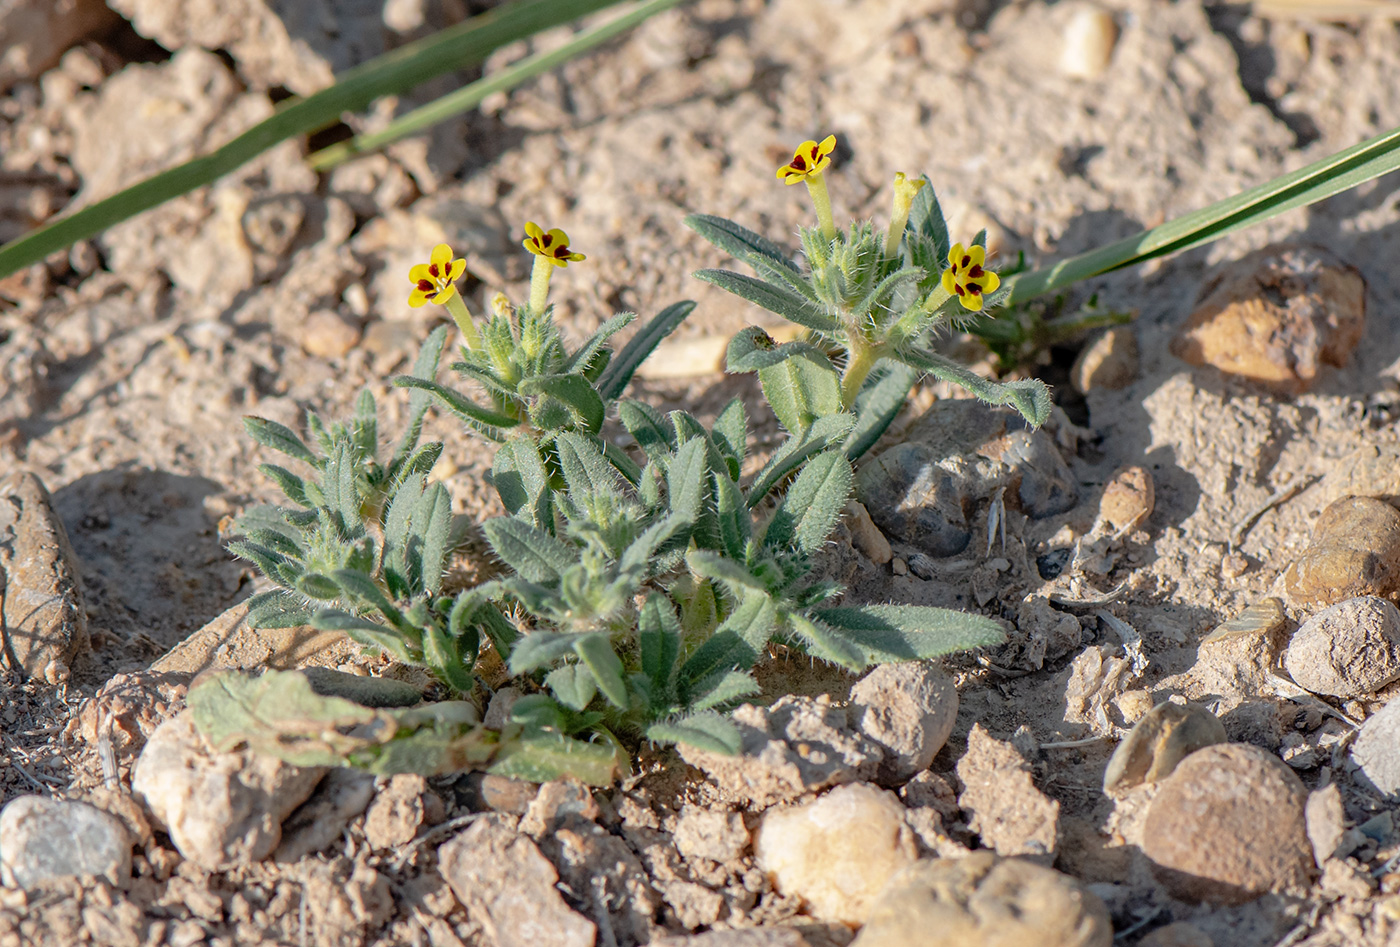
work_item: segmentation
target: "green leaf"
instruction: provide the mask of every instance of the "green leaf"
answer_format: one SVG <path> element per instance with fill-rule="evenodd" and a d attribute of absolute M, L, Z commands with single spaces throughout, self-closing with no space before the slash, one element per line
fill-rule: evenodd
<path fill-rule="evenodd" d="M 1013 406 L 1033 427 L 1040 427 L 1048 419 L 1053 406 L 1049 390 L 1045 384 L 1037 379 L 1032 379 L 1003 383 L 994 382 L 983 378 L 961 364 L 938 354 L 919 349 L 909 349 L 899 353 L 898 357 L 911 366 L 922 370 L 942 380 L 956 383 L 989 404 Z"/>
<path fill-rule="evenodd" d="M 458 693 L 469 693 L 476 684 L 468 663 L 464 661 L 456 640 L 444 629 L 435 624 L 426 629 L 423 640 L 424 662 L 440 679 Z"/>
<path fill-rule="evenodd" d="M 624 765 L 615 746 L 604 743 L 588 743 L 557 734 L 543 733 L 503 745 L 489 771 L 493 774 L 540 783 L 567 777 L 571 777 L 591 786 L 610 786 Z"/>
<path fill-rule="evenodd" d="M 693 525 L 699 520 L 706 497 L 706 476 L 708 472 L 706 445 L 702 439 L 697 437 L 683 444 L 667 467 L 666 474 L 669 508 L 672 514 Z"/>
<path fill-rule="evenodd" d="M 582 373 L 589 367 L 607 340 L 636 319 L 635 313 L 618 313 L 605 321 L 570 358 L 565 365 L 565 373 Z"/>
<path fill-rule="evenodd" d="M 319 466 L 319 460 L 300 438 L 289 428 L 277 422 L 254 416 L 244 416 L 243 423 L 246 431 L 255 441 L 264 446 L 303 461 L 312 466 Z"/>
<path fill-rule="evenodd" d="M 551 671 L 545 676 L 544 683 L 561 703 L 575 711 L 583 712 L 598 691 L 594 677 L 587 666 L 579 664 L 565 664 Z"/>
<path fill-rule="evenodd" d="M 351 569 L 339 569 L 332 572 L 331 576 L 352 600 L 365 604 L 378 610 L 401 632 L 405 631 L 405 620 L 401 611 L 393 605 L 369 576 Z"/>
<path fill-rule="evenodd" d="M 638 368 L 651 354 L 662 340 L 671 334 L 685 319 L 695 307 L 695 303 L 687 300 L 676 303 L 664 309 L 632 337 L 611 362 L 597 381 L 597 390 L 605 401 L 612 402 L 619 398 Z"/>
<path fill-rule="evenodd" d="M 287 497 L 291 501 L 302 507 L 312 507 L 306 496 L 306 484 L 304 479 L 277 465 L 269 464 L 260 464 L 258 469 L 275 482 Z"/>
<path fill-rule="evenodd" d="M 752 266 L 780 267 L 795 273 L 801 273 L 798 265 L 790 259 L 788 251 L 764 237 L 732 221 L 716 216 L 701 214 L 690 214 L 684 220 L 685 225 L 722 251 Z"/>
<path fill-rule="evenodd" d="M 697 575 L 722 584 L 732 593 L 737 595 L 748 589 L 764 592 L 766 588 L 763 582 L 738 561 L 711 550 L 693 548 L 686 553 L 686 562 Z"/>
<path fill-rule="evenodd" d="M 508 666 L 512 675 L 526 674 L 549 665 L 573 652 L 575 642 L 584 635 L 580 633 L 541 632 L 529 633 L 518 638 L 513 645 Z"/>
<path fill-rule="evenodd" d="M 825 353 L 811 343 L 796 341 L 777 345 L 763 328 L 751 326 L 740 331 L 731 339 L 726 352 L 726 370 L 731 373 L 747 373 L 778 364 L 798 355 L 830 363 Z"/>
<path fill-rule="evenodd" d="M 339 598 L 342 592 L 339 586 L 327 576 L 317 573 L 306 573 L 298 577 L 294 586 L 296 590 L 309 598 L 324 601 L 333 601 Z"/>
<path fill-rule="evenodd" d="M 874 663 L 931 658 L 961 650 L 998 645 L 1005 641 L 1005 633 L 1000 624 L 990 618 L 949 609 L 907 605 L 867 605 L 812 609 L 810 614 L 830 628 L 836 629 L 849 641 L 863 649 L 867 663 Z"/>
<path fill-rule="evenodd" d="M 736 397 L 729 402 L 716 418 L 711 433 L 712 441 L 728 461 L 730 478 L 736 481 L 740 478 L 743 461 L 746 455 L 747 423 L 746 414 L 742 399 Z"/>
<path fill-rule="evenodd" d="M 917 193 L 911 205 L 907 231 L 923 237 L 932 243 L 933 256 L 938 263 L 936 272 L 940 272 L 945 265 L 951 245 L 944 215 L 934 187 L 929 181 L 927 174 L 920 177 L 926 183 Z"/>
<path fill-rule="evenodd" d="M 573 550 L 561 541 L 519 519 L 511 517 L 499 517 L 488 520 L 482 524 L 483 531 L 497 556 L 528 581 L 539 583 L 553 583 L 558 581 L 561 574 L 576 562 L 576 557 Z"/>
<path fill-rule="evenodd" d="M 765 536 L 765 544 L 776 549 L 791 544 L 809 555 L 814 554 L 826 541 L 850 495 L 853 477 L 851 465 L 841 453 L 833 451 L 818 455 L 807 463 L 775 511 Z"/>
<path fill-rule="evenodd" d="M 684 743 L 705 751 L 728 756 L 736 756 L 742 751 L 742 738 L 735 723 L 716 713 L 700 713 L 672 721 L 653 724 L 646 731 L 647 739 L 660 743 Z"/>
<path fill-rule="evenodd" d="M 764 394 L 777 418 L 790 433 L 802 435 L 820 418 L 841 413 L 842 409 L 839 374 L 826 356 L 816 349 L 800 351 L 780 363 L 758 369 L 758 375 Z"/>
<path fill-rule="evenodd" d="M 865 385 L 857 396 L 853 408 L 856 421 L 845 443 L 845 455 L 854 463 L 874 446 L 903 408 L 907 396 L 918 376 L 918 372 L 905 364 L 886 361 L 879 374 Z"/>
<path fill-rule="evenodd" d="M 227 549 L 235 556 L 253 562 L 265 576 L 284 586 L 294 586 L 301 569 L 280 553 L 255 543 L 244 541 L 234 541 L 227 544 Z"/>
<path fill-rule="evenodd" d="M 837 321 L 820 306 L 789 289 L 733 272 L 719 269 L 701 269 L 692 275 L 747 300 L 796 324 L 817 331 L 834 333 L 840 329 Z"/>
<path fill-rule="evenodd" d="M 425 491 L 414 512 L 413 521 L 414 532 L 421 540 L 421 590 L 435 596 L 440 589 L 447 564 L 448 555 L 451 550 L 452 502 L 450 495 L 441 483 L 434 483 Z"/>
<path fill-rule="evenodd" d="M 642 672 L 651 683 L 654 693 L 665 696 L 673 689 L 682 638 L 682 630 L 671 601 L 662 593 L 649 594 L 638 616 L 638 634 L 640 658 Z"/>
<path fill-rule="evenodd" d="M 770 458 L 755 479 L 749 490 L 747 501 L 749 508 L 754 508 L 775 488 L 810 457 L 843 441 L 852 429 L 855 419 L 853 415 L 843 413 L 824 417 L 817 420 L 804 437 L 789 437 Z"/>
<path fill-rule="evenodd" d="M 818 620 L 812 620 L 798 613 L 791 613 L 788 618 L 794 632 L 802 639 L 814 656 L 856 671 L 864 670 L 870 664 L 866 651 L 839 631 Z"/>
<path fill-rule="evenodd" d="M 683 664 L 677 676 L 683 698 L 690 701 L 694 696 L 692 690 L 695 683 L 709 678 L 718 672 L 730 670 L 746 670 L 752 667 L 776 626 L 777 616 L 772 600 L 766 593 L 751 591 L 742 595 L 736 608 L 708 640 L 703 643 Z"/>
<path fill-rule="evenodd" d="M 657 411 L 644 403 L 630 399 L 618 402 L 619 417 L 624 427 L 651 461 L 660 463 L 677 449 L 674 432 Z"/>
<path fill-rule="evenodd" d="M 324 610 L 315 614 L 310 622 L 311 626 L 320 630 L 343 632 L 357 643 L 383 650 L 403 663 L 417 663 L 410 653 L 403 637 L 393 629 L 381 624 L 363 619 L 346 612 L 335 610 Z"/>
<path fill-rule="evenodd" d="M 743 560 L 751 532 L 750 510 L 737 484 L 727 476 L 715 473 L 714 481 L 720 541 L 727 555 L 738 560 Z"/>
<path fill-rule="evenodd" d="M 634 487 L 640 484 L 642 476 L 642 468 L 628 455 L 624 449 L 610 440 L 604 439 L 602 443 L 605 457 L 615 470 Z"/>
<path fill-rule="evenodd" d="M 360 524 L 361 514 L 361 499 L 357 486 L 356 467 L 350 444 L 342 442 L 337 444 L 326 460 L 324 474 L 320 483 L 328 510 L 339 515 L 343 528 L 352 529 Z"/>
<path fill-rule="evenodd" d="M 571 494 L 590 494 L 616 497 L 620 496 L 620 485 L 616 471 L 599 448 L 597 439 L 570 432 L 561 434 L 555 440 L 560 467 Z"/>
<path fill-rule="evenodd" d="M 582 425 L 591 433 L 596 434 L 601 428 L 604 420 L 605 408 L 602 399 L 592 385 L 581 375 L 554 374 L 534 376 L 523 380 L 518 387 L 521 394 L 529 396 L 547 396 L 555 399 L 568 407 L 575 423 Z"/>
<path fill-rule="evenodd" d="M 388 467 L 389 474 L 397 478 L 403 475 L 402 469 L 412 455 L 420 437 L 423 420 L 432 400 L 431 393 L 421 390 L 413 390 L 410 395 L 405 429 Z M 433 380 L 447 337 L 447 325 L 440 325 L 431 332 L 421 348 L 410 375 L 427 380 Z"/>
<path fill-rule="evenodd" d="M 730 704 L 742 698 L 761 693 L 762 689 L 751 673 L 744 671 L 731 670 L 719 673 L 696 683 L 690 690 L 696 695 L 691 702 L 691 709 L 698 711 L 714 709 Z"/>
<path fill-rule="evenodd" d="M 592 672 L 600 690 L 608 701 L 620 709 L 626 709 L 629 703 L 623 673 L 623 664 L 613 648 L 608 635 L 604 633 L 590 633 L 577 638 L 574 643 L 574 650 Z"/>
<path fill-rule="evenodd" d="M 547 529 L 552 523 L 552 492 L 549 485 L 549 475 L 534 439 L 524 434 L 508 441 L 497 450 L 492 471 L 492 481 L 507 511 L 526 520 L 538 528 Z"/>
<path fill-rule="evenodd" d="M 433 395 L 456 416 L 463 421 L 492 428 L 509 428 L 517 426 L 519 422 L 509 416 L 481 407 L 459 392 L 432 381 L 411 376 L 398 376 L 392 382 L 397 387 L 428 392 Z"/>
<path fill-rule="evenodd" d="M 292 593 L 281 589 L 275 589 L 253 595 L 247 601 L 248 611 L 247 622 L 251 627 L 274 629 L 297 627 L 308 624 L 312 616 L 309 606 L 304 597 Z"/>

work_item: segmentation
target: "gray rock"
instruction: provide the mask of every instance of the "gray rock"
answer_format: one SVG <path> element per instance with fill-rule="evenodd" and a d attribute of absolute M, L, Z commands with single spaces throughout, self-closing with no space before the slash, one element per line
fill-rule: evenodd
<path fill-rule="evenodd" d="M 1391 699 L 1381 710 L 1365 721 L 1351 749 L 1351 760 L 1359 768 L 1358 779 L 1383 796 L 1400 797 L 1400 699 Z"/>
<path fill-rule="evenodd" d="M 954 681 L 942 668 L 931 662 L 903 662 L 877 666 L 853 687 L 851 694 L 851 715 L 860 730 L 882 747 L 886 753 L 877 773 L 877 782 L 886 786 L 900 783 L 928 767 L 951 733 L 958 711 L 958 697 Z"/>
<path fill-rule="evenodd" d="M 78 876 L 102 876 L 115 885 L 125 885 L 130 875 L 133 839 L 119 818 L 85 803 L 25 795 L 11 800 L 0 813 L 0 869 L 5 883 L 27 889 L 47 879 Z"/>
<path fill-rule="evenodd" d="M 1103 784 L 1105 793 L 1117 793 L 1148 782 L 1157 782 L 1169 776 L 1183 758 L 1206 746 L 1227 742 L 1228 738 L 1223 724 L 1211 713 L 1196 704 L 1182 705 L 1164 701 L 1154 707 L 1140 719 L 1116 749 L 1106 768 Z"/>
<path fill-rule="evenodd" d="M 40 479 L 30 472 L 14 473 L 0 482 L 0 584 L 3 588 L 0 660 L 22 676 L 56 684 L 70 678 L 72 661 L 90 648 L 85 614 L 72 546 L 63 525 L 53 510 L 51 498 Z"/>
<path fill-rule="evenodd" d="M 1028 430 L 1017 414 L 972 400 L 939 401 L 905 433 L 905 442 L 885 450 L 863 466 L 857 478 L 857 495 L 883 533 L 937 558 L 962 552 L 970 540 L 969 521 L 976 504 L 990 499 L 1000 488 L 1005 490 L 1005 503 L 1035 518 L 1068 511 L 1078 500 L 1077 486 L 1051 438 L 1042 432 Z"/>
<path fill-rule="evenodd" d="M 1337 852 L 1345 832 L 1345 814 L 1339 788 L 1334 782 L 1310 793 L 1305 808 L 1306 829 L 1313 851 L 1315 863 L 1321 868 Z"/>
<path fill-rule="evenodd" d="M 110 26 L 117 19 L 101 0 L 8 0 L 0 5 L 0 93 L 16 82 L 35 79 L 57 62 L 65 50 L 84 38 Z"/>
<path fill-rule="evenodd" d="M 1182 901 L 1240 905 L 1267 892 L 1304 885 L 1310 880 L 1314 857 L 1306 829 L 1305 809 L 1308 793 L 1298 777 L 1281 760 L 1259 747 L 1243 744 L 1225 744 L 1206 747 L 1185 758 L 1162 784 L 1147 813 L 1143 829 L 1142 850 L 1152 862 L 1153 873 L 1172 896 Z"/>
<path fill-rule="evenodd" d="M 688 803 L 683 806 L 673 831 L 673 841 L 678 851 L 687 858 L 702 858 L 728 865 L 740 859 L 750 844 L 750 836 L 742 816 L 736 812 L 725 812 Z"/>
<path fill-rule="evenodd" d="M 1023 856 L 1049 864 L 1054 858 L 1058 834 L 1059 803 L 1046 797 L 1033 783 L 1031 765 L 1012 743 L 994 738 L 977 722 L 969 734 L 967 751 L 955 767 L 964 787 L 958 801 L 961 808 L 971 813 L 970 828 L 980 836 L 984 846 L 1004 856 Z"/>
<path fill-rule="evenodd" d="M 309 798 L 282 823 L 281 840 L 273 854 L 274 860 L 281 864 L 289 864 L 321 851 L 340 838 L 348 824 L 366 810 L 374 796 L 375 778 L 372 774 L 346 768 L 331 769 Z"/>
<path fill-rule="evenodd" d="M 1291 639 L 1283 656 L 1284 666 L 1297 684 L 1311 692 L 1342 697 L 1358 697 L 1373 693 L 1400 677 L 1400 609 L 1384 599 L 1374 596 L 1363 596 L 1346 600 L 1318 612 L 1300 626 Z"/>
<path fill-rule="evenodd" d="M 310 796 L 326 769 L 295 767 L 274 758 L 245 751 L 218 753 L 212 750 L 196 730 L 191 712 L 187 710 L 162 724 L 149 738 L 133 770 L 132 791 L 143 798 L 154 818 L 184 857 L 211 871 L 261 860 L 273 852 L 281 840 L 283 821 Z"/>
<path fill-rule="evenodd" d="M 488 941 L 499 947 L 594 947 L 597 931 L 595 924 L 568 907 L 557 889 L 559 874 L 529 837 L 519 832 L 512 816 L 488 813 L 438 849 L 439 870 L 474 920 L 484 928 Z"/>
<path fill-rule="evenodd" d="M 745 704 L 733 711 L 732 718 L 742 734 L 742 749 L 739 755 L 728 756 L 681 744 L 679 750 L 685 761 L 705 771 L 715 781 L 724 797 L 765 807 L 833 786 L 874 777 L 884 757 L 883 749 L 851 725 L 846 709 L 832 704 L 826 695 L 814 698 L 789 694 L 765 708 Z"/>
<path fill-rule="evenodd" d="M 1010 947 L 1032 943 L 1040 947 L 1110 947 L 1113 941 L 1113 925 L 1103 902 L 1075 879 L 1054 870 L 1018 859 L 1002 859 L 988 851 L 976 851 L 963 858 L 921 860 L 892 878 L 874 904 L 853 947 L 899 947 L 936 942 L 941 947 Z"/>

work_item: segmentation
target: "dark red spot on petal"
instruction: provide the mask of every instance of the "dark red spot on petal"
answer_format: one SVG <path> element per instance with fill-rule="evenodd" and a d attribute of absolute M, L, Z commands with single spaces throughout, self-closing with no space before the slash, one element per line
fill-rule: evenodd
<path fill-rule="evenodd" d="M 980 284 L 969 282 L 967 285 L 967 291 L 973 295 L 982 295 L 982 288 Z"/>
<path fill-rule="evenodd" d="M 964 254 L 961 259 L 960 263 L 958 264 L 960 268 L 967 268 L 970 264 L 971 260 L 970 255 Z"/>
<path fill-rule="evenodd" d="M 979 278 L 983 276 L 984 272 L 982 267 L 974 264 L 968 271 L 968 276 L 972 278 Z"/>
<path fill-rule="evenodd" d="M 571 254 L 567 245 L 562 245 L 553 252 L 554 259 L 567 259 Z"/>
<path fill-rule="evenodd" d="M 955 283 L 954 288 L 956 294 L 960 296 L 964 295 L 965 291 L 963 286 Z"/>
<path fill-rule="evenodd" d="M 435 279 L 439 277 L 439 266 L 435 263 L 431 263 L 429 266 L 429 274 Z"/>
<path fill-rule="evenodd" d="M 548 249 L 553 241 L 552 235 L 546 234 L 539 239 L 540 244 L 543 248 Z"/>
<path fill-rule="evenodd" d="M 433 283 L 426 279 L 417 281 L 417 286 L 418 290 L 425 293 L 432 292 L 435 288 Z"/>

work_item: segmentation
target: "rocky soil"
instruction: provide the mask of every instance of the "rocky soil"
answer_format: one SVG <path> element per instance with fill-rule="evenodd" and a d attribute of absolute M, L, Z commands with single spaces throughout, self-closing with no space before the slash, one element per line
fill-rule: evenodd
<path fill-rule="evenodd" d="M 426 134 L 318 175 L 300 141 L 0 283 L 0 523 L 5 669 L 0 684 L 0 944 L 811 945 L 920 943 L 934 929 L 948 945 L 1389 945 L 1400 943 L 1400 436 L 1400 207 L 1394 175 L 1207 247 L 1073 289 L 1070 299 L 1136 313 L 1133 324 L 1054 348 L 1030 369 L 1054 384 L 1061 409 L 1042 433 L 928 384 L 859 473 L 860 489 L 826 565 L 859 599 L 953 606 L 1002 618 L 1009 643 L 936 666 L 878 668 L 861 680 L 777 652 L 760 669 L 766 698 L 738 711 L 746 755 L 654 752 L 609 791 L 473 775 L 431 780 L 300 769 L 204 744 L 180 710 L 190 677 L 207 667 L 318 667 L 423 683 L 329 634 L 249 630 L 241 619 L 253 574 L 223 551 L 233 513 L 274 497 L 239 417 L 255 413 L 296 427 L 308 407 L 336 417 L 368 385 L 391 432 L 405 405 L 388 384 L 443 313 L 406 307 L 406 267 L 444 240 L 468 258 L 467 300 L 479 312 L 497 289 L 521 297 L 528 274 L 518 234 L 526 218 L 564 227 L 589 260 L 554 280 L 568 327 L 581 335 L 619 309 L 650 315 L 681 297 L 700 304 L 638 384 L 642 397 L 707 417 L 735 394 L 762 405 L 751 379 L 717 371 L 724 340 L 759 314 L 688 275 L 724 261 L 680 224 L 689 211 L 715 212 L 781 239 L 808 218 L 807 203 L 772 177 L 797 141 L 833 131 L 841 142 L 829 181 L 838 213 L 884 215 L 894 170 L 929 174 L 960 237 L 986 226 L 997 259 L 1048 262 L 1159 223 L 1400 124 L 1400 36 L 1393 20 L 1284 19 L 1191 1 L 693 0 L 598 52 Z M 488 5 L 455 0 L 18 0 L 0 4 L 0 240 L 218 144 L 346 68 Z M 427 433 L 449 445 L 437 471 L 468 518 L 497 514 L 487 449 L 435 416 Z M 372 128 L 470 75 L 383 104 L 328 136 Z M 566 38 L 559 31 L 494 54 L 492 70 Z"/>

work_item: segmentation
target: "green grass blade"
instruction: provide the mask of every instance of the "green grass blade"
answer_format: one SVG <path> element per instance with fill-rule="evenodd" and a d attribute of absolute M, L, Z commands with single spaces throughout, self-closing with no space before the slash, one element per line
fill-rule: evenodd
<path fill-rule="evenodd" d="M 1292 172 L 1131 237 L 1067 259 L 1050 266 L 1009 277 L 1010 291 L 1007 302 L 1023 301 L 1059 289 L 1088 278 L 1171 253 L 1193 248 L 1292 209 L 1306 206 L 1400 168 L 1400 127 Z"/>
<path fill-rule="evenodd" d="M 287 139 L 337 123 L 345 112 L 363 111 L 380 96 L 402 93 L 433 77 L 477 64 L 501 46 L 614 5 L 621 0 L 516 0 L 371 60 L 343 73 L 334 85 L 312 95 L 287 101 L 271 116 L 219 148 L 160 173 L 0 247 L 0 278 L 166 201 L 213 182 Z"/>
<path fill-rule="evenodd" d="M 363 135 L 328 147 L 308 156 L 308 164 L 317 171 L 328 170 L 360 154 L 375 150 L 404 137 L 476 107 L 491 94 L 507 90 L 556 67 L 624 33 L 653 15 L 675 6 L 684 0 L 649 0 L 615 19 L 583 32 L 559 48 L 534 55 L 403 115 L 376 133 Z"/>

